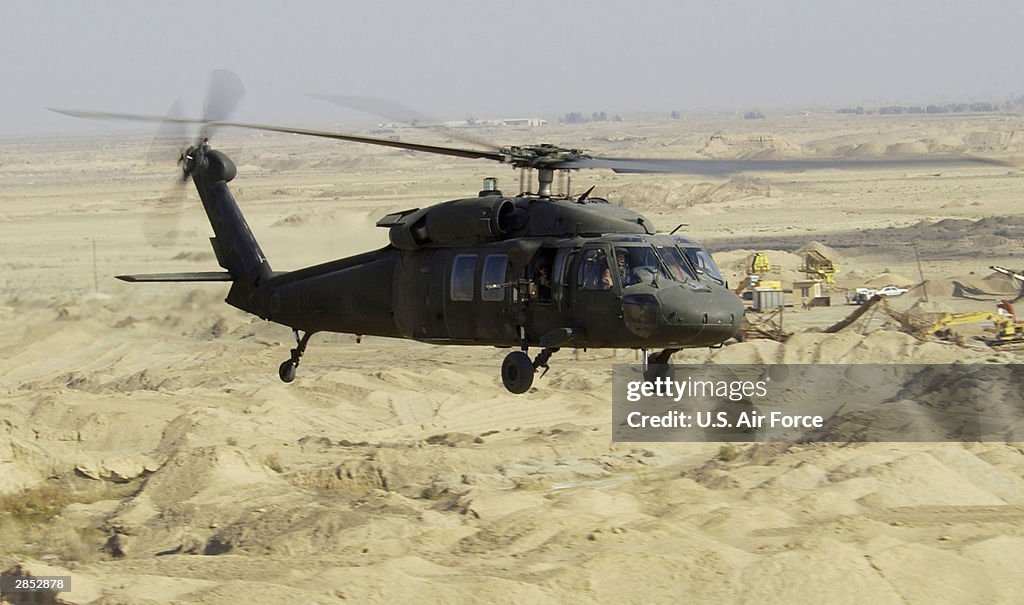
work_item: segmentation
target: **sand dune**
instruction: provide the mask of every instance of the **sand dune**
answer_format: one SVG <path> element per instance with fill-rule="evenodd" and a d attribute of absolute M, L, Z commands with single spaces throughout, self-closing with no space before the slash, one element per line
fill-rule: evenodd
<path fill-rule="evenodd" d="M 295 383 L 282 385 L 275 372 L 291 344 L 289 332 L 224 306 L 224 285 L 129 285 L 111 279 L 113 273 L 215 269 L 201 213 L 192 201 L 183 238 L 171 248 L 151 248 L 138 227 L 168 175 L 141 171 L 125 151 L 51 140 L 22 147 L 33 163 L 2 165 L 0 334 L 0 571 L 74 576 L 68 603 L 491 602 L 767 602 L 792 603 L 1015 602 L 1024 591 L 1017 569 L 1024 558 L 1024 456 L 1016 443 L 612 444 L 610 365 L 636 361 L 632 351 L 561 352 L 530 394 L 515 397 L 502 390 L 497 371 L 505 351 L 325 335 L 315 337 Z M 988 264 L 1020 265 L 1020 218 L 1007 201 L 1020 196 L 1019 175 L 1002 167 L 940 177 L 906 174 L 787 175 L 785 183 L 737 180 L 713 182 L 586 173 L 573 182 L 597 184 L 595 193 L 644 211 L 664 230 L 682 222 L 693 236 L 716 241 L 718 262 L 735 280 L 751 250 L 765 250 L 787 280 L 799 275 L 799 248 L 816 240 L 842 262 L 842 287 L 917 283 L 914 253 L 894 241 L 906 233 L 918 238 L 933 306 L 988 311 L 992 302 L 953 297 L 953 281 L 978 283 L 1002 296 L 1007 285 L 990 275 Z M 371 226 L 383 213 L 475 193 L 483 167 L 391 153 L 366 153 L 270 136 L 248 143 L 237 183 L 243 208 L 275 269 L 293 268 L 382 245 L 387 233 Z M 986 122 L 902 119 L 859 127 L 825 116 L 788 132 L 786 123 L 707 122 L 669 123 L 551 126 L 550 140 L 584 140 L 598 153 L 629 152 L 814 155 L 818 149 L 873 156 L 946 149 L 1017 151 L 1020 137 Z M 678 363 L 761 364 L 1017 363 L 1018 353 L 914 339 L 883 318 L 833 335 L 819 331 L 849 312 L 835 308 L 785 311 L 793 336 L 785 343 L 757 340 L 677 354 Z M 964 400 L 985 402 L 992 385 L 977 383 L 964 391 Z M 912 293 L 892 304 L 905 309 L 917 302 Z M 94 283 L 92 241 L 98 252 Z"/>

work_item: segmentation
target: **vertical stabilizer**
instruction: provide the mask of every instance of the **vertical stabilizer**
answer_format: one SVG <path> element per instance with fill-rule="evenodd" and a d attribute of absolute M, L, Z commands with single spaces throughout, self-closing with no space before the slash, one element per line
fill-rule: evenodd
<path fill-rule="evenodd" d="M 187 154 L 187 167 L 194 182 L 215 235 L 210 241 L 218 262 L 231 276 L 234 282 L 226 302 L 244 310 L 264 316 L 262 309 L 263 293 L 271 273 L 271 268 L 243 216 L 227 184 L 237 173 L 234 163 L 222 152 L 210 149 L 205 143 Z"/>

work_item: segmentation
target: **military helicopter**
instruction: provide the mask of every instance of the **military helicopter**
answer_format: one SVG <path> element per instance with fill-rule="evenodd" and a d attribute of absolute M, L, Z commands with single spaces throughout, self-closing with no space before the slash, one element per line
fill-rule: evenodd
<path fill-rule="evenodd" d="M 227 304 L 292 329 L 297 344 L 279 368 L 280 380 L 291 383 L 312 336 L 320 331 L 410 339 L 433 344 L 475 345 L 514 348 L 503 360 L 500 378 L 509 392 L 520 394 L 530 390 L 538 370 L 548 371 L 550 357 L 562 348 L 630 348 L 644 350 L 643 364 L 663 367 L 682 348 L 719 346 L 737 333 L 744 311 L 741 301 L 728 287 L 704 246 L 695 240 L 658 231 L 648 218 L 592 195 L 593 187 L 578 196 L 552 194 L 555 172 L 591 168 L 609 169 L 619 173 L 678 173 L 722 175 L 751 170 L 793 170 L 972 162 L 962 157 L 891 160 L 682 160 L 601 157 L 549 144 L 477 149 L 429 145 L 303 128 L 228 121 L 224 119 L 240 95 L 241 82 L 231 72 L 214 72 L 205 118 L 191 119 L 91 111 L 53 110 L 76 117 L 201 125 L 200 134 L 182 150 L 178 160 L 183 181 L 192 180 L 215 234 L 210 241 L 222 272 L 117 275 L 127 282 L 230 282 Z M 388 229 L 390 243 L 383 248 L 292 271 L 273 271 L 227 185 L 238 175 L 232 159 L 210 145 L 209 135 L 219 126 L 296 134 L 502 163 L 537 173 L 537 191 L 505 195 L 490 177 L 474 196 L 388 214 L 376 226 Z M 530 348 L 540 349 L 531 359 Z"/>

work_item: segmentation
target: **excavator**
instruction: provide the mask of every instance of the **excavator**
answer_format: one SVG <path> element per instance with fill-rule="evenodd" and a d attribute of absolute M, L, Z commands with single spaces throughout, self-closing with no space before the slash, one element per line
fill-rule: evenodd
<path fill-rule="evenodd" d="M 876 294 L 862 304 L 846 318 L 823 330 L 826 333 L 836 333 L 853 324 L 878 304 L 884 313 L 900 324 L 900 329 L 922 340 L 937 338 L 962 344 L 962 338 L 951 329 L 957 326 L 991 322 L 995 328 L 994 333 L 976 338 L 992 348 L 1007 347 L 1016 348 L 1020 345 L 1024 345 L 1024 323 L 1017 320 L 1014 308 L 1009 301 L 1003 300 L 998 303 L 995 311 L 968 312 L 962 313 L 945 313 L 937 319 L 930 322 L 904 311 L 898 311 L 890 306 L 886 297 Z"/>
<path fill-rule="evenodd" d="M 977 337 L 991 347 L 998 347 L 1024 344 L 1024 323 L 1017 321 L 1014 308 L 1010 302 L 1003 300 L 998 303 L 996 311 L 986 312 L 946 313 L 939 318 L 930 325 L 918 331 L 917 336 L 921 338 L 925 338 L 933 336 L 945 339 L 954 338 L 951 328 L 960 325 L 975 324 L 985 322 L 992 322 L 995 327 L 994 336 Z"/>

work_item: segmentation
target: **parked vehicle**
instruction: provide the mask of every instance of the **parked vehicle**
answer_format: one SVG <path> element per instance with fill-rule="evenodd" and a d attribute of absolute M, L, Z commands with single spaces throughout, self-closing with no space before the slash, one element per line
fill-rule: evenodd
<path fill-rule="evenodd" d="M 908 292 L 909 292 L 909 288 L 905 288 L 889 285 L 878 290 L 877 294 L 884 296 L 891 297 L 900 296 Z"/>

